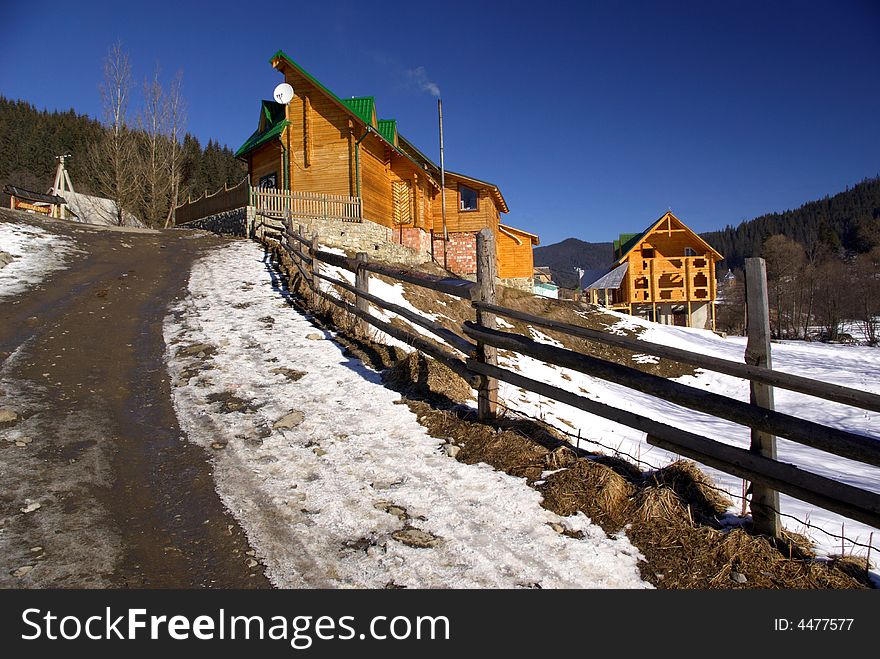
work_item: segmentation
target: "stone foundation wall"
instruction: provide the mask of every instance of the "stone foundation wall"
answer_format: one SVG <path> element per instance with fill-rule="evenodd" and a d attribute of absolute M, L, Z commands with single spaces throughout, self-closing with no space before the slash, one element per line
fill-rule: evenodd
<path fill-rule="evenodd" d="M 326 219 L 309 220 L 305 219 L 293 219 L 294 230 L 301 225 L 307 237 L 311 237 L 313 231 L 317 229 L 321 244 L 354 252 L 365 252 L 372 259 L 414 266 L 431 261 L 430 244 L 423 250 L 423 244 L 416 243 L 409 247 L 405 232 L 403 246 L 398 241 L 400 237 L 399 229 L 392 229 L 367 220 L 360 223 Z"/>
<path fill-rule="evenodd" d="M 227 234 L 243 236 L 248 235 L 253 219 L 253 208 L 247 207 L 227 211 L 179 225 L 182 228 L 192 228 L 205 230 L 220 234 Z"/>
<path fill-rule="evenodd" d="M 499 278 L 496 283 L 507 287 L 525 291 L 530 293 L 534 293 L 533 286 L 533 282 L 531 278 Z"/>
<path fill-rule="evenodd" d="M 294 231 L 301 225 L 307 238 L 317 229 L 321 244 L 351 252 L 366 252 L 372 259 L 411 266 L 431 262 L 431 233 L 415 227 L 391 228 L 366 220 L 360 223 L 329 219 L 293 219 Z M 253 227 L 257 217 L 253 206 L 224 212 L 187 223 L 179 226 L 208 230 L 216 233 L 254 237 Z M 474 280 L 476 272 L 476 233 L 458 232 L 449 234 L 449 240 L 446 244 L 448 268 L 459 277 Z M 532 292 L 532 282 L 530 278 L 498 279 L 501 285 Z M 442 265 L 444 260 L 444 243 L 441 236 L 434 235 L 434 262 Z"/>

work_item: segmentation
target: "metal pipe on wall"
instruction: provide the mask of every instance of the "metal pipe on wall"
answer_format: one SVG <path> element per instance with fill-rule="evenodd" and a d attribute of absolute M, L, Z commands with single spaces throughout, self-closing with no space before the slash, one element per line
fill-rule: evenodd
<path fill-rule="evenodd" d="M 443 253 L 443 265 L 444 269 L 448 269 L 447 251 L 448 245 L 448 237 L 446 217 L 445 186 L 445 170 L 444 155 L 443 132 L 442 107 L 442 99 L 438 98 L 439 137 L 440 149 L 441 187 L 441 208 L 442 224 L 444 248 Z"/>

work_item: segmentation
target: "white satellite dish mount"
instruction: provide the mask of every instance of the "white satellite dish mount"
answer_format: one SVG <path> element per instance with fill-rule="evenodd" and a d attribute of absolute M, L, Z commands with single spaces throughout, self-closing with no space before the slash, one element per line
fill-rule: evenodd
<path fill-rule="evenodd" d="M 273 94 L 274 99 L 280 104 L 285 105 L 289 104 L 294 95 L 294 90 L 292 86 L 286 82 L 278 84 L 275 88 Z"/>

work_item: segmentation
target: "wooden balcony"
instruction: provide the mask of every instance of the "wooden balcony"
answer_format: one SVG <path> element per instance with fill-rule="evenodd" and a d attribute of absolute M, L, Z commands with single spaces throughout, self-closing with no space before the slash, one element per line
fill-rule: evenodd
<path fill-rule="evenodd" d="M 655 303 L 680 303 L 708 301 L 714 298 L 714 277 L 712 260 L 705 256 L 639 258 L 630 260 L 630 267 L 627 273 L 631 304 Z"/>
<path fill-rule="evenodd" d="M 291 191 L 257 188 L 251 187 L 248 205 L 254 207 L 257 214 L 274 217 L 314 220 L 340 220 L 346 222 L 362 222 L 362 201 L 360 197 L 355 197 L 300 191 Z"/>

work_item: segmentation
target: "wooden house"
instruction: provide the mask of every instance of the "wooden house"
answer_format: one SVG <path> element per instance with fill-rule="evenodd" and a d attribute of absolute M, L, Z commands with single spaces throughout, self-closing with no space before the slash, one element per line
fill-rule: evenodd
<path fill-rule="evenodd" d="M 490 226 L 496 237 L 499 278 L 530 289 L 533 267 L 532 246 L 538 244 L 538 236 L 504 224 L 501 217 L 510 210 L 497 184 L 455 172 L 445 171 L 445 189 L 441 190 L 440 167 L 401 134 L 394 119 L 380 119 L 374 97 L 340 98 L 280 50 L 269 60 L 294 90 L 293 100 L 285 106 L 272 101 L 262 101 L 257 129 L 237 151 L 236 156 L 246 161 L 252 185 L 289 191 L 330 195 L 356 203 L 358 219 L 374 222 L 393 229 L 396 241 L 414 250 L 430 253 L 435 263 L 446 263 L 456 275 L 473 275 L 476 270 L 476 232 Z M 445 195 L 447 242 L 443 233 L 441 194 Z"/>
<path fill-rule="evenodd" d="M 582 287 L 589 293 L 591 302 L 644 317 L 659 323 L 714 329 L 717 289 L 715 275 L 715 264 L 724 257 L 689 228 L 671 212 L 667 212 L 640 234 L 622 234 L 614 243 L 614 261 L 608 272 Z"/>
<path fill-rule="evenodd" d="M 60 210 L 66 201 L 62 198 L 53 194 L 43 194 L 27 190 L 23 188 L 11 185 L 6 185 L 3 192 L 10 196 L 10 208 L 29 212 L 42 214 L 53 217 L 60 217 Z"/>
<path fill-rule="evenodd" d="M 553 280 L 553 275 L 549 267 L 545 266 L 535 266 L 533 274 L 533 293 L 540 296 L 554 298 L 559 298 L 559 286 Z"/>

